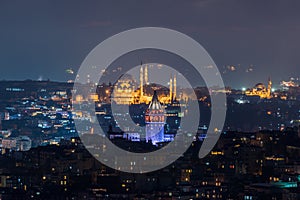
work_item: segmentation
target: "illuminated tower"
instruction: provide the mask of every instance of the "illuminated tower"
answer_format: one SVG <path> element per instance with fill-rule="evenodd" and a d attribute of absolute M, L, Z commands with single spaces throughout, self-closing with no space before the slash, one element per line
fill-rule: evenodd
<path fill-rule="evenodd" d="M 140 73 L 140 96 L 142 99 L 143 95 L 143 76 L 144 78 L 143 73 L 143 67 L 141 64 Z"/>
<path fill-rule="evenodd" d="M 176 94 L 177 86 L 176 73 L 174 76 L 174 93 L 173 98 L 175 101 L 176 97 Z"/>
<path fill-rule="evenodd" d="M 170 100 L 170 104 L 172 102 L 173 94 L 173 86 L 172 75 L 170 78 L 170 84 L 169 82 L 170 86 L 170 90 L 169 88 L 170 92 L 169 96 Z"/>
<path fill-rule="evenodd" d="M 268 83 L 267 94 L 267 98 L 271 98 L 272 84 L 271 78 L 269 77 Z"/>
<path fill-rule="evenodd" d="M 146 129 L 146 142 L 152 141 L 152 144 L 156 145 L 157 143 L 165 141 L 164 140 L 164 129 L 165 113 L 163 108 L 158 99 L 156 91 L 154 91 L 154 94 L 145 115 Z"/>
<path fill-rule="evenodd" d="M 145 78 L 144 76 L 145 84 L 148 85 L 149 84 L 148 79 L 148 67 L 146 64 L 145 69 Z"/>

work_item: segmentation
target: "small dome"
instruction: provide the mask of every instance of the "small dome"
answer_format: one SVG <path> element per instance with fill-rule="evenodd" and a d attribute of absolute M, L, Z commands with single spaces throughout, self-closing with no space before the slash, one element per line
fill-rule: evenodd
<path fill-rule="evenodd" d="M 115 85 L 116 88 L 127 89 L 133 88 L 135 85 L 135 81 L 133 77 L 131 76 L 133 75 L 125 74 L 124 75 L 120 77 L 117 81 Z"/>
<path fill-rule="evenodd" d="M 264 84 L 263 83 L 259 83 L 255 85 L 255 88 L 261 90 L 266 88 Z"/>

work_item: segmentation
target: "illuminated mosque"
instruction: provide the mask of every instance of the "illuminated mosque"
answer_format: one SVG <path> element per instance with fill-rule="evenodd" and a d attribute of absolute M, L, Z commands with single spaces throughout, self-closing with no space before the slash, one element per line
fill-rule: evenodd
<path fill-rule="evenodd" d="M 124 74 L 117 82 L 117 84 L 115 84 L 112 96 L 112 99 L 118 104 L 130 104 L 133 100 L 133 95 L 131 95 L 135 92 L 136 88 L 136 82 L 132 76 L 127 74 Z"/>
<path fill-rule="evenodd" d="M 158 90 L 162 88 L 161 86 L 154 87 L 150 85 L 148 77 L 148 67 L 146 64 L 143 68 L 143 64 L 140 69 L 140 75 L 139 88 L 136 82 L 132 76 L 127 74 L 123 75 L 117 82 L 114 86 L 114 89 L 112 95 L 112 100 L 117 104 L 129 105 L 130 104 L 139 104 L 143 103 L 148 104 L 152 101 L 152 96 L 149 91 L 149 87 L 151 89 Z M 160 103 L 165 104 L 172 103 L 176 98 L 177 85 L 176 74 L 174 77 L 170 76 L 169 93 L 161 93 L 157 94 L 159 99 Z"/>
<path fill-rule="evenodd" d="M 272 93 L 272 82 L 270 78 L 269 79 L 267 88 L 264 84 L 260 83 L 257 84 L 251 89 L 246 90 L 245 93 L 248 96 L 258 96 L 263 99 L 268 98 L 266 99 L 270 99 L 272 96 L 271 91 Z"/>

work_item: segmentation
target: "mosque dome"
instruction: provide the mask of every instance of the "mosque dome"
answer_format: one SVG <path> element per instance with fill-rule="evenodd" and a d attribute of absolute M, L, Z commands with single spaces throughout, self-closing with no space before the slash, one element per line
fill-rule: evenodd
<path fill-rule="evenodd" d="M 134 79 L 132 75 L 126 74 L 125 74 L 121 77 L 120 78 L 115 85 L 116 88 L 123 90 L 130 89 L 134 89 L 136 84 Z"/>
<path fill-rule="evenodd" d="M 266 88 L 264 84 L 263 83 L 260 83 L 256 84 L 254 88 L 258 90 L 264 90 Z"/>

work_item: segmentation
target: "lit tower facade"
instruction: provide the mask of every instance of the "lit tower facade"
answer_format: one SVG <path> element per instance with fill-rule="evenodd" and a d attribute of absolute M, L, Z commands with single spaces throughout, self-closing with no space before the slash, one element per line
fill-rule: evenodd
<path fill-rule="evenodd" d="M 170 103 L 174 102 L 172 101 L 176 99 L 177 91 L 176 93 L 177 89 L 177 86 L 176 73 L 173 78 L 172 75 L 171 75 L 169 83 L 169 103 Z"/>
<path fill-rule="evenodd" d="M 272 87 L 272 82 L 270 77 L 269 76 L 268 83 L 267 94 L 267 98 L 270 98 L 271 97 Z"/>
<path fill-rule="evenodd" d="M 173 99 L 176 100 L 176 94 L 177 86 L 176 73 L 174 76 L 174 92 Z"/>
<path fill-rule="evenodd" d="M 143 80 L 143 66 L 141 66 L 140 71 L 140 96 L 143 97 L 143 83 L 144 85 Z"/>
<path fill-rule="evenodd" d="M 148 77 L 148 65 L 146 65 L 145 68 L 145 84 L 148 85 L 149 84 Z"/>
<path fill-rule="evenodd" d="M 170 86 L 169 90 L 170 94 L 169 93 L 170 100 L 170 104 L 172 102 L 173 98 L 173 84 L 172 75 L 170 78 L 170 84 L 169 82 Z"/>
<path fill-rule="evenodd" d="M 148 142 L 152 141 L 152 144 L 156 145 L 157 143 L 165 141 L 164 140 L 164 128 L 165 114 L 164 109 L 160 103 L 158 99 L 158 97 L 156 91 L 154 91 L 154 94 L 147 110 L 146 111 L 145 115 L 146 129 L 146 142 Z"/>

